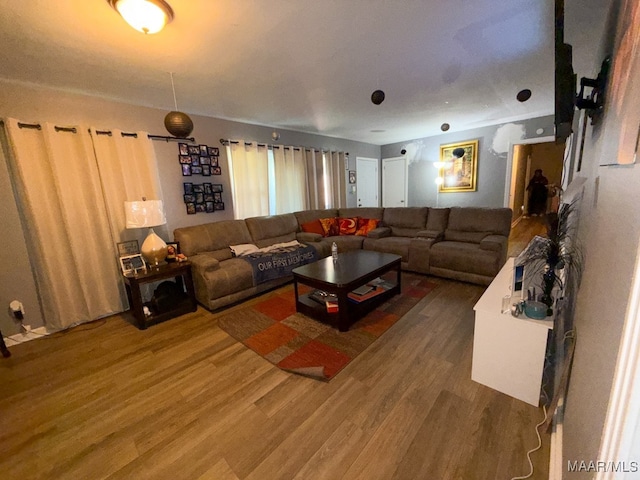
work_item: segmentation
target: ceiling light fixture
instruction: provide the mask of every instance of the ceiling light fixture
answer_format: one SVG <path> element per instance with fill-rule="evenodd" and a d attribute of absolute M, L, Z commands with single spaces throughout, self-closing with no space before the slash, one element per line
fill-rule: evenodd
<path fill-rule="evenodd" d="M 173 20 L 174 14 L 172 9 L 168 3 L 163 0 L 107 0 L 110 5 L 123 17 L 125 21 L 135 29 L 146 34 L 151 34 L 156 33 L 163 29 L 165 25 L 169 23 Z"/>
<path fill-rule="evenodd" d="M 175 110 L 170 112 L 165 116 L 164 121 L 165 127 L 169 133 L 178 138 L 187 138 L 193 129 L 193 122 L 189 116 L 185 113 L 178 111 L 173 78 L 173 72 L 169 72 L 170 74 Z"/>

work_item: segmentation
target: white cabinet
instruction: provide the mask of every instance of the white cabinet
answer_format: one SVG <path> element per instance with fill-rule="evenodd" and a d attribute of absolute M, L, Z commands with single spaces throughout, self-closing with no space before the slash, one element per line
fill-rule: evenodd
<path fill-rule="evenodd" d="M 539 402 L 548 336 L 553 327 L 553 316 L 543 320 L 533 320 L 523 315 L 517 318 L 508 313 L 501 313 L 503 296 L 510 295 L 512 279 L 514 258 L 509 259 L 474 307 L 475 313 L 475 324 L 472 369 L 472 380 L 514 397 L 535 406 L 539 406 Z"/>

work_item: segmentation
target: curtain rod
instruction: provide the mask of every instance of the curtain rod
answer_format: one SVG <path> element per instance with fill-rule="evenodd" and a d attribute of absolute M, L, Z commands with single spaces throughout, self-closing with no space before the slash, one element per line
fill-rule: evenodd
<path fill-rule="evenodd" d="M 165 140 L 166 142 L 173 141 L 184 142 L 188 142 L 195 143 L 195 137 L 184 138 L 180 138 L 169 136 L 165 136 L 159 135 L 147 134 L 148 138 L 154 140 Z M 138 134 L 131 132 L 121 132 L 121 136 L 126 137 L 132 137 L 137 138 Z M 108 130 L 101 131 L 96 129 L 96 133 L 99 135 L 106 135 L 111 136 L 112 132 Z"/>
<path fill-rule="evenodd" d="M 329 150 L 314 149 L 310 148 L 300 147 L 290 147 L 286 146 L 282 147 L 277 145 L 272 145 L 257 143 L 255 143 L 257 147 L 265 147 L 275 149 L 283 148 L 288 151 L 291 148 L 296 151 L 304 150 L 308 152 L 312 151 L 317 152 L 324 152 Z M 220 143 L 225 146 L 232 144 L 239 144 L 239 141 L 231 140 L 220 139 Z M 254 144 L 254 142 L 244 142 L 245 146 L 250 146 Z M 348 152 L 344 152 L 345 156 L 347 156 L 350 154 Z"/>
<path fill-rule="evenodd" d="M 183 138 L 178 138 L 170 136 L 157 135 L 147 134 L 148 138 L 154 140 L 164 140 L 167 142 L 171 141 L 186 142 L 195 142 L 195 137 Z M 28 128 L 40 130 L 42 128 L 40 124 L 33 124 L 18 122 L 18 128 Z M 66 132 L 77 133 L 77 129 L 73 127 L 54 126 L 55 131 L 59 132 L 62 131 Z M 101 135 L 106 135 L 111 136 L 112 132 L 108 130 L 96 130 L 96 134 Z M 137 133 L 121 132 L 122 137 L 132 137 L 137 138 Z"/>

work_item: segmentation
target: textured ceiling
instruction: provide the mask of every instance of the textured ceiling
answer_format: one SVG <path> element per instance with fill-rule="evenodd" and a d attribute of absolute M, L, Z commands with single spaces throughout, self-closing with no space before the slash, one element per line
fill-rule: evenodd
<path fill-rule="evenodd" d="M 439 134 L 441 123 L 448 122 L 455 131 L 553 113 L 553 49 L 554 13 L 552 0 L 272 0 L 169 0 L 176 19 L 158 34 L 146 36 L 130 28 L 104 0 L 35 1 L 0 0 L 0 77 L 172 111 L 173 101 L 169 72 L 174 72 L 178 109 L 191 113 L 378 144 L 385 144 Z M 607 0 L 567 0 L 568 14 L 571 2 L 580 4 L 573 16 L 581 25 L 603 23 Z M 575 28 L 582 43 L 599 39 L 591 28 Z M 386 92 L 386 100 L 378 107 L 369 100 L 372 92 L 379 88 Z M 516 101 L 516 93 L 524 88 L 532 89 L 532 98 L 524 104 Z"/>

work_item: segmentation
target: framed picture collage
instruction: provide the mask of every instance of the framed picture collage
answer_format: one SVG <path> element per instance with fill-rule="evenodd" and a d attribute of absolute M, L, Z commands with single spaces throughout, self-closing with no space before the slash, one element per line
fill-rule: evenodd
<path fill-rule="evenodd" d="M 183 183 L 184 189 L 184 202 L 186 206 L 187 214 L 206 213 L 212 213 L 216 211 L 224 210 L 224 203 L 222 199 L 223 188 L 222 184 L 217 184 L 207 183 L 197 184 L 189 182 Z"/>
<path fill-rule="evenodd" d="M 185 143 L 179 143 L 179 161 L 183 176 L 190 176 L 199 175 L 204 176 L 221 175 L 221 168 L 219 164 L 219 148 L 205 145 L 192 145 Z M 206 183 L 183 182 L 184 191 L 183 198 L 186 208 L 186 212 L 190 215 L 198 213 L 211 213 L 225 209 L 224 202 L 222 197 L 223 189 L 222 184 L 204 182 Z"/>
<path fill-rule="evenodd" d="M 219 149 L 216 147 L 209 147 L 206 145 L 191 145 L 184 143 L 179 143 L 179 162 L 181 166 L 183 176 L 201 175 L 204 176 L 221 175 L 221 169 L 219 165 Z"/>

